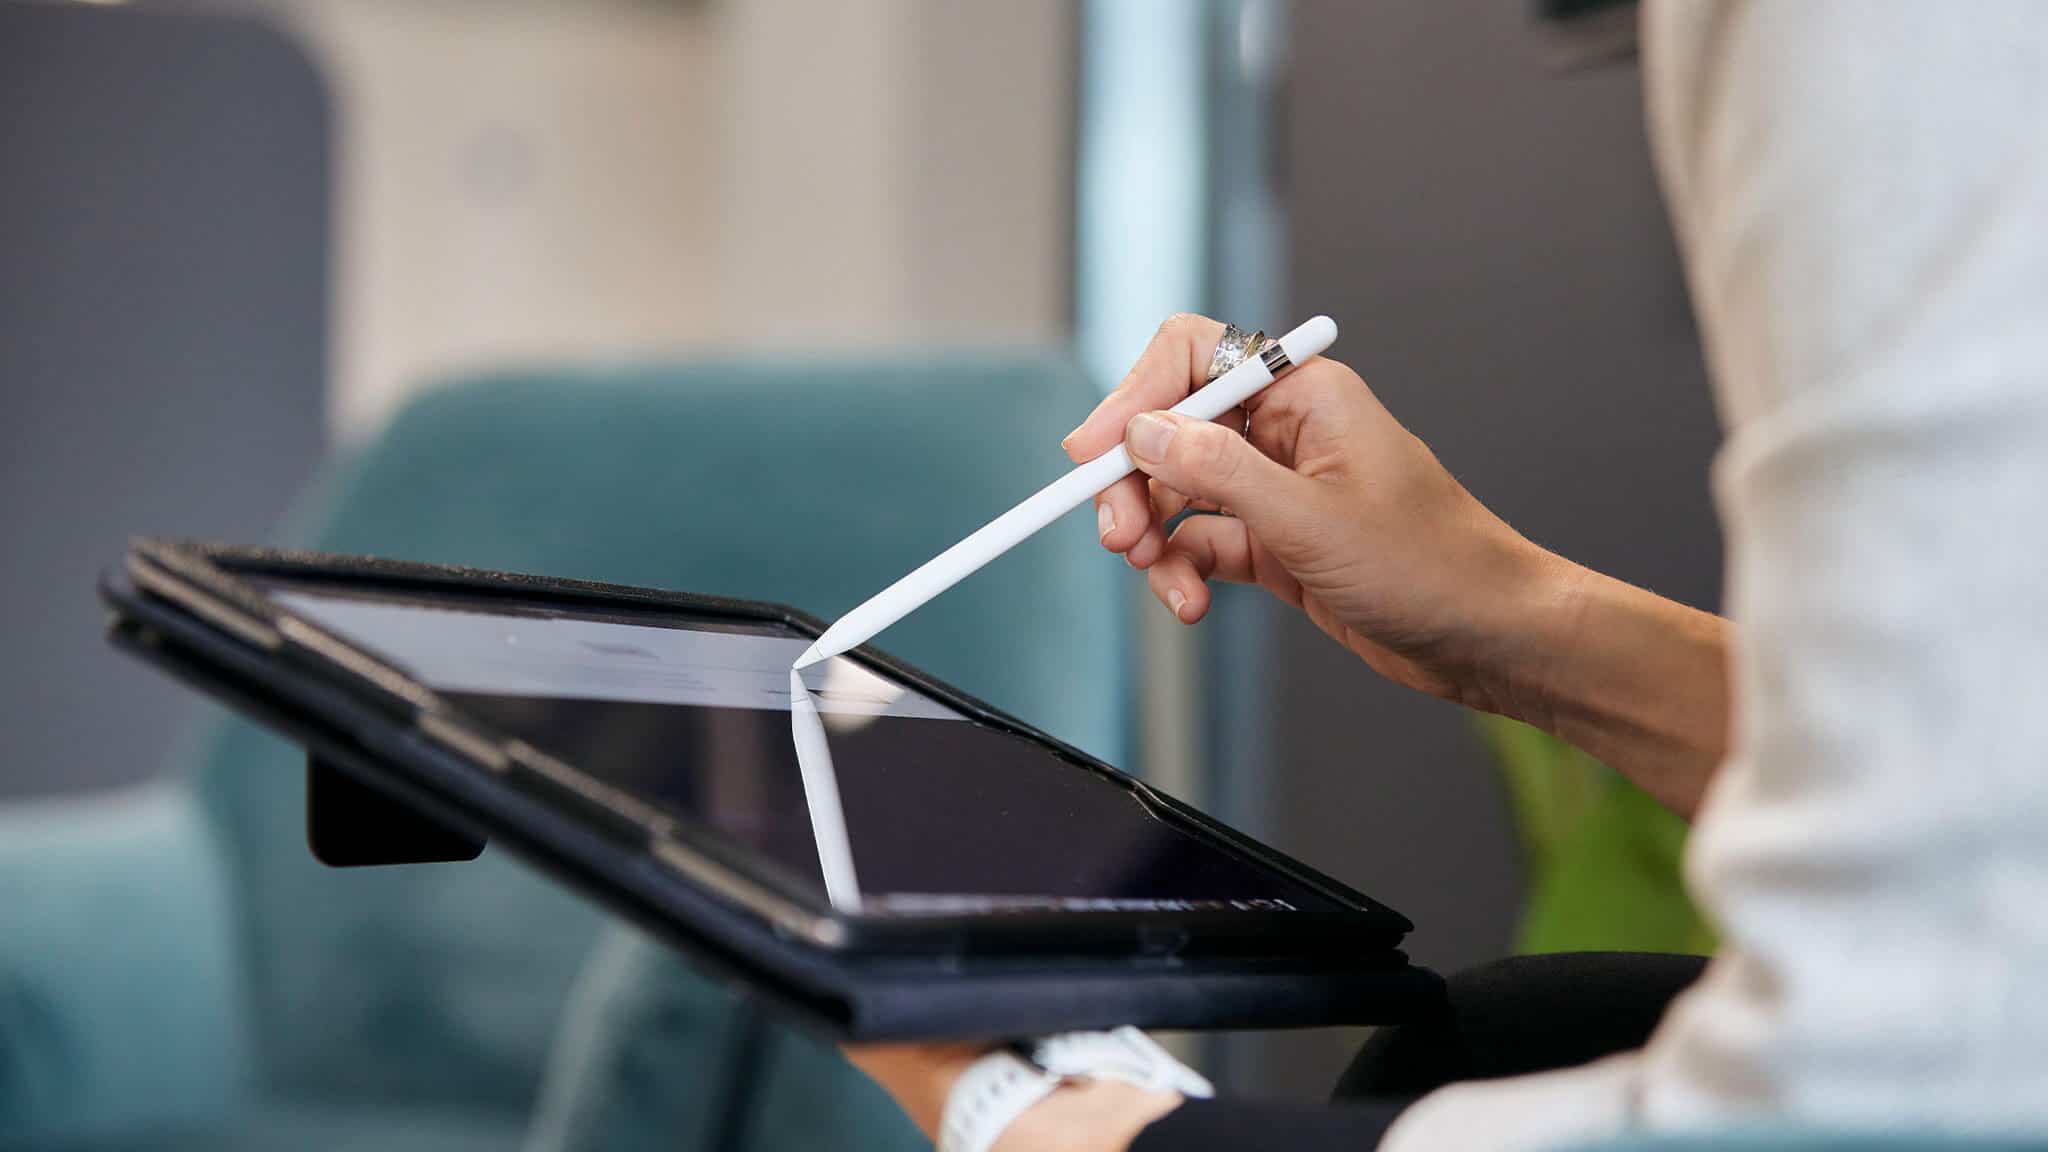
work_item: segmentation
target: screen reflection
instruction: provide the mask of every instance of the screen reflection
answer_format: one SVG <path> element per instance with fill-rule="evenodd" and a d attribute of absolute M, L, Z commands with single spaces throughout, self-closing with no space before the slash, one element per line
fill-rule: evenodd
<path fill-rule="evenodd" d="M 809 640 L 776 623 L 612 614 L 588 616 L 467 601 L 455 594 L 434 602 L 272 586 L 278 602 L 401 666 L 486 730 L 520 740 L 686 823 L 688 835 L 717 836 L 782 879 L 816 892 L 833 911 L 871 916 L 1054 911 L 1280 910 L 1328 906 L 1329 900 L 1288 877 L 1221 848 L 1153 810 L 1139 795 L 1029 737 L 980 722 L 933 696 L 843 656 L 791 674 Z"/>

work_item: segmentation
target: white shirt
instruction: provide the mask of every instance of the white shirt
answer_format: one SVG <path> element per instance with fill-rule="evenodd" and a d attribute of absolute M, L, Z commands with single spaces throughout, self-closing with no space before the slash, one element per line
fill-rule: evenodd
<path fill-rule="evenodd" d="M 1688 884 L 1722 928 L 1726 945 L 1699 985 L 1678 1001 L 1645 1050 L 1563 1072 L 1441 1089 L 1411 1108 L 1386 1139 L 1385 1149 L 1535 1149 L 1630 1129 L 1672 1129 L 1766 1120 L 1834 1127 L 2048 1133 L 2048 3 L 2020 0 L 1649 2 L 1641 19 L 1651 129 L 1728 435 L 1712 477 L 1729 549 L 1728 606 L 1737 627 L 1732 748 L 1701 809 L 1686 861 Z"/>

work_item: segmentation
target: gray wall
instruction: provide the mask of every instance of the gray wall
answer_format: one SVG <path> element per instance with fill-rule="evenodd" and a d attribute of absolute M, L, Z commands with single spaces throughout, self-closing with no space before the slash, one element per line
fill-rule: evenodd
<path fill-rule="evenodd" d="M 102 642 L 93 585 L 132 534 L 188 535 L 256 542 L 267 539 L 321 457 L 326 343 L 329 128 L 323 88 L 302 55 L 264 26 L 219 17 L 55 4 L 0 4 L 0 494 L 0 637 L 0 796 L 105 787 L 141 778 L 167 761 L 200 709 L 193 695 L 111 653 Z"/>
<path fill-rule="evenodd" d="M 1647 154 L 1635 66 L 1561 74 L 1528 5 L 1497 0 L 1299 1 L 1293 6 L 1292 59 L 1282 110 L 1289 237 L 1288 317 L 1326 311 L 1345 327 L 1339 353 L 1479 497 L 1532 537 L 1570 557 L 1681 600 L 1710 607 L 1717 603 L 1720 559 L 1706 472 L 1717 434 L 1681 276 Z M 1420 961 L 1446 971 L 1504 953 L 1521 899 L 1517 850 L 1494 769 L 1458 709 L 1389 686 L 1292 613 L 1266 612 L 1273 633 L 1243 683 L 1264 686 L 1267 723 L 1261 763 L 1218 764 L 1216 774 L 1263 779 L 1258 822 L 1270 840 L 1393 904 L 1418 922 L 1411 949 Z M 1254 1089 L 1305 1097 L 1325 1093 L 1359 1037 L 1328 1032 L 1269 1038 L 1232 1048 L 1231 1078 Z"/>

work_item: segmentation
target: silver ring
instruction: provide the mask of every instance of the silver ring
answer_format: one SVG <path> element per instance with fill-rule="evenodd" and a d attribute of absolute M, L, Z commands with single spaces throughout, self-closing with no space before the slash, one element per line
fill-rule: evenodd
<path fill-rule="evenodd" d="M 1256 354 L 1266 342 L 1262 331 L 1247 332 L 1233 325 L 1226 324 L 1224 332 L 1217 345 L 1207 369 L 1204 383 L 1211 383 L 1239 365 L 1249 356 Z"/>

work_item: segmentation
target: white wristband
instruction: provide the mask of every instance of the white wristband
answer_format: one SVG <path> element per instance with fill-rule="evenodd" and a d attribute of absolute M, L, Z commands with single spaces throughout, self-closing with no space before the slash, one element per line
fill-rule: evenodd
<path fill-rule="evenodd" d="M 1205 1098 L 1213 1095 L 1213 1086 L 1136 1028 L 1125 1027 L 1109 1032 L 1062 1033 L 1036 1042 L 1029 1062 L 1008 1049 L 989 1052 L 971 1064 L 950 1090 L 942 1115 L 937 1152 L 987 1152 L 1018 1116 L 1051 1094 L 1067 1079 L 1119 1080 L 1153 1092 L 1177 1092 L 1186 1097 Z"/>
<path fill-rule="evenodd" d="M 1186 1097 L 1207 1099 L 1215 1094 L 1212 1083 L 1181 1062 L 1136 1027 L 1123 1027 L 1107 1032 L 1074 1032 L 1055 1035 L 1039 1041 L 1032 1053 L 1032 1062 L 1040 1068 L 1063 1077 L 1118 1080 L 1149 1091 L 1178 1093 Z"/>
<path fill-rule="evenodd" d="M 1045 1071 L 1007 1050 L 995 1050 L 984 1055 L 971 1064 L 950 1089 L 943 1111 L 936 1152 L 987 1152 L 1016 1117 L 1058 1089 L 1064 1077 Z"/>

